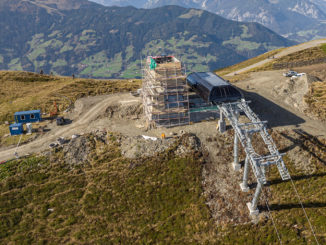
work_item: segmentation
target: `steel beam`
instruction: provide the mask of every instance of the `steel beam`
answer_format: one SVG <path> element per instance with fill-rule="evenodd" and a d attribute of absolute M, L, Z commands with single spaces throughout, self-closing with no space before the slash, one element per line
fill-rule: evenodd
<path fill-rule="evenodd" d="M 226 130 L 226 124 L 224 115 L 222 110 L 220 108 L 220 118 L 218 124 L 220 133 L 224 133 Z"/>
<path fill-rule="evenodd" d="M 235 133 L 234 138 L 234 160 L 232 164 L 233 168 L 235 171 L 239 171 L 241 169 L 241 165 L 239 163 L 239 140 L 237 135 Z"/>
<path fill-rule="evenodd" d="M 240 185 L 241 188 L 243 192 L 248 192 L 249 190 L 248 184 L 249 170 L 249 158 L 247 155 L 245 162 L 244 170 L 243 181 Z"/>
<path fill-rule="evenodd" d="M 248 208 L 250 212 L 250 215 L 258 215 L 259 213 L 259 211 L 257 207 L 258 203 L 262 190 L 262 184 L 258 181 L 256 189 L 254 196 L 254 197 L 251 203 L 247 203 Z"/>

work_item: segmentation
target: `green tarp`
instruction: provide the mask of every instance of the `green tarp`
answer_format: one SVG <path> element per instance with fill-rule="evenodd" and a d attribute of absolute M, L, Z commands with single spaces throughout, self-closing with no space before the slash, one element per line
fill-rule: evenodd
<path fill-rule="evenodd" d="M 150 69 L 153 70 L 157 67 L 157 64 L 153 58 L 151 58 L 151 60 Z"/>

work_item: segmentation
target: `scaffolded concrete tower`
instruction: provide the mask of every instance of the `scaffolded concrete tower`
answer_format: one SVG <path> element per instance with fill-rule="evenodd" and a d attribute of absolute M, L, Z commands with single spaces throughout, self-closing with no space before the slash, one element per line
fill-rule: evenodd
<path fill-rule="evenodd" d="M 170 127 L 189 124 L 190 122 L 188 89 L 184 69 L 180 61 L 176 58 L 172 56 L 158 56 L 156 57 L 148 57 L 143 72 L 143 82 L 142 90 L 144 111 L 148 127 Z"/>

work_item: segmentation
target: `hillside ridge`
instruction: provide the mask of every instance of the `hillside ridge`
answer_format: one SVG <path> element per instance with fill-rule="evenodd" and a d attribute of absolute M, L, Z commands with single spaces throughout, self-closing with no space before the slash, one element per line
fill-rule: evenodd
<path fill-rule="evenodd" d="M 74 75 L 81 77 L 110 78 L 132 78 L 141 76 L 141 56 L 143 60 L 147 55 L 156 55 L 162 53 L 173 54 L 179 57 L 187 66 L 187 70 L 200 71 L 210 70 L 231 65 L 276 48 L 293 45 L 295 43 L 282 37 L 258 24 L 250 23 L 241 23 L 227 20 L 214 14 L 204 11 L 198 14 L 191 10 L 176 6 L 168 6 L 149 10 L 130 7 L 104 7 L 94 4 L 76 9 L 67 10 L 57 9 L 50 5 L 46 8 L 28 1 L 13 0 L 25 6 L 18 9 L 8 7 L 0 7 L 0 13 L 3 20 L 0 24 L 0 28 L 7 31 L 0 36 L 0 70 L 23 70 L 37 72 L 41 70 L 47 74 Z"/>
<path fill-rule="evenodd" d="M 276 53 L 271 56 L 273 57 L 268 57 L 253 64 L 244 68 L 239 69 L 234 71 L 227 74 L 224 75 L 226 76 L 233 76 L 239 74 L 244 73 L 253 69 L 274 61 L 270 58 L 276 59 L 287 56 L 288 55 L 300 51 L 314 47 L 316 47 L 326 43 L 326 39 L 318 39 L 320 40 L 315 40 L 308 42 L 307 42 L 283 49 Z M 246 61 L 250 63 L 250 60 Z"/>
<path fill-rule="evenodd" d="M 321 0 L 309 1 L 311 0 L 284 0 L 280 1 L 252 0 L 173 0 L 158 0 L 136 1 L 131 2 L 126 0 L 92 0 L 105 5 L 121 5 L 130 4 L 139 8 L 151 8 L 169 5 L 178 5 L 183 7 L 201 9 L 206 10 L 232 20 L 248 22 L 257 22 L 282 35 L 293 40 L 301 42 L 317 39 L 326 36 L 325 27 L 326 12 L 325 8 L 326 2 Z"/>

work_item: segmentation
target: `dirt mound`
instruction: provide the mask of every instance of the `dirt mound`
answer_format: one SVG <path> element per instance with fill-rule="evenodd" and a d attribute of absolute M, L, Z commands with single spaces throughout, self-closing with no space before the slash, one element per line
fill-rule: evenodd
<path fill-rule="evenodd" d="M 274 95 L 278 97 L 287 104 L 302 112 L 306 112 L 305 111 L 308 107 L 304 99 L 304 97 L 309 91 L 309 90 L 311 83 L 317 80 L 317 78 L 312 76 L 306 75 L 304 75 L 304 76 L 292 79 L 287 79 L 284 83 L 278 84 L 273 88 L 273 91 Z"/>
<path fill-rule="evenodd" d="M 177 156 L 183 156 L 193 153 L 191 152 L 199 151 L 200 147 L 200 143 L 198 139 L 195 135 L 189 134 L 185 134 L 181 136 L 179 142 L 177 137 L 172 138 L 160 139 L 159 138 L 143 136 L 129 137 L 124 136 L 121 140 L 121 152 L 124 157 L 130 158 L 134 158 L 154 156 L 155 154 L 164 152 L 178 142 L 179 143 L 175 151 Z"/>
<path fill-rule="evenodd" d="M 116 118 L 120 118 L 137 119 L 141 117 L 143 113 L 143 107 L 141 103 L 131 104 L 133 103 L 127 103 L 125 104 L 117 104 L 108 106 L 106 110 L 104 115 L 102 117 Z"/>
<path fill-rule="evenodd" d="M 185 156 L 194 152 L 200 151 L 201 149 L 201 144 L 199 138 L 193 134 L 189 134 L 187 133 L 182 135 L 177 148 L 175 152 L 177 156 Z"/>
<path fill-rule="evenodd" d="M 312 76 L 316 77 L 316 81 L 326 81 L 326 69 L 321 69 L 323 70 L 316 71 L 312 71 L 311 74 Z"/>
<path fill-rule="evenodd" d="M 63 153 L 65 162 L 71 165 L 76 165 L 81 164 L 87 162 L 89 153 L 91 152 L 91 148 L 89 144 L 89 142 L 86 137 L 81 137 L 70 140 L 68 144 L 64 145 L 63 149 Z"/>
<path fill-rule="evenodd" d="M 207 204 L 212 212 L 212 216 L 217 224 L 237 224 L 251 222 L 247 211 L 246 202 L 250 201 L 250 195 L 241 191 L 239 184 L 241 181 L 241 177 L 243 173 L 236 172 L 232 169 L 231 164 L 233 160 L 233 132 L 229 131 L 224 134 L 217 134 L 213 137 L 207 137 L 203 143 L 206 149 L 207 160 L 202 173 L 204 194 L 207 200 Z M 242 154 L 242 160 L 244 157 Z"/>
<path fill-rule="evenodd" d="M 134 137 L 122 137 L 121 144 L 121 152 L 124 157 L 131 158 L 135 158 L 153 156 L 154 154 L 163 152 L 173 145 L 176 141 L 177 140 L 173 138 L 164 140 L 155 138 L 151 139 L 150 138 L 146 139 L 142 136 L 138 136 Z"/>

